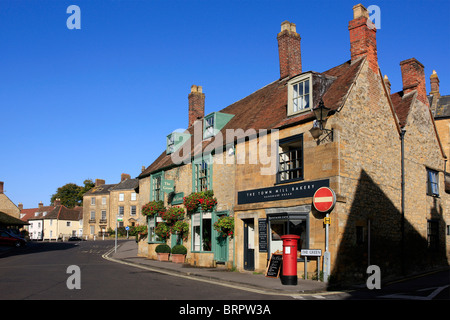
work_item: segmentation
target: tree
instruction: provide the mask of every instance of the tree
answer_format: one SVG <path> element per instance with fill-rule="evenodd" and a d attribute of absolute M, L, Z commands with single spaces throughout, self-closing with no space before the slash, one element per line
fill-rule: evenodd
<path fill-rule="evenodd" d="M 83 197 L 84 193 L 85 193 L 95 186 L 95 185 L 91 179 L 87 179 L 83 182 L 84 186 L 79 186 L 73 183 L 68 183 L 63 186 L 58 188 L 56 193 L 52 195 L 51 199 L 51 203 L 54 203 L 55 200 L 59 198 L 61 200 L 61 204 L 69 208 L 73 208 L 73 207 L 82 205 Z"/>

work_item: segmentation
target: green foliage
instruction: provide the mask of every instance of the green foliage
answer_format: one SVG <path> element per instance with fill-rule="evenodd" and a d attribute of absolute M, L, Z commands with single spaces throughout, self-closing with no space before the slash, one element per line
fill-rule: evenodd
<path fill-rule="evenodd" d="M 155 252 L 158 253 L 170 253 L 171 251 L 171 247 L 166 244 L 160 244 L 155 248 Z"/>
<path fill-rule="evenodd" d="M 183 203 L 185 206 L 188 214 L 191 214 L 195 212 L 200 208 L 204 211 L 211 211 L 217 204 L 217 200 L 214 196 L 213 190 L 208 190 L 203 192 L 195 192 L 190 194 L 190 195 L 183 198 Z"/>
<path fill-rule="evenodd" d="M 82 183 L 85 183 L 83 187 L 77 185 L 73 183 L 68 183 L 63 186 L 58 188 L 56 193 L 51 196 L 50 202 L 53 203 L 59 198 L 61 200 L 61 204 L 69 208 L 72 208 L 76 206 L 82 206 L 83 199 L 83 195 L 88 191 L 95 186 L 91 179 L 87 179 Z"/>
<path fill-rule="evenodd" d="M 164 202 L 160 200 L 161 201 L 151 201 L 146 204 L 143 206 L 141 211 L 143 215 L 146 215 L 151 217 L 157 215 L 161 216 L 166 210 L 166 208 L 164 206 Z"/>
<path fill-rule="evenodd" d="M 187 250 L 185 246 L 181 245 L 176 245 L 172 248 L 171 253 L 174 254 L 187 254 Z"/>
<path fill-rule="evenodd" d="M 229 237 L 233 238 L 234 234 L 234 217 L 230 216 L 221 216 L 215 224 L 214 222 L 214 229 L 219 232 L 219 234 L 223 237 L 231 236 Z"/>

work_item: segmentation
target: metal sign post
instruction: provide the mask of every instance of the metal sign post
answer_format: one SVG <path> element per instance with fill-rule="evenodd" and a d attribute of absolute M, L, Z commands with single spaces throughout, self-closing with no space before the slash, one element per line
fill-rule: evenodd
<path fill-rule="evenodd" d="M 324 219 L 325 227 L 325 249 L 323 261 L 323 272 L 324 282 L 328 282 L 328 279 L 330 275 L 330 270 L 331 266 L 330 261 L 330 252 L 328 251 L 329 237 L 329 229 L 330 219 L 329 214 L 333 209 L 335 205 L 336 201 L 336 197 L 335 192 L 331 189 L 327 187 L 320 187 L 315 193 L 313 197 L 313 203 L 314 207 L 317 211 L 322 213 L 326 213 L 326 218 Z"/>

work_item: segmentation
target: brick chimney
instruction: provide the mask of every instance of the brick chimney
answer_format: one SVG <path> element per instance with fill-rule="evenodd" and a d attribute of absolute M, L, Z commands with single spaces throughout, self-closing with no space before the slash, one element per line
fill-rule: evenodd
<path fill-rule="evenodd" d="M 23 209 L 23 205 L 24 204 L 20 203 L 18 205 L 19 210 L 22 211 Z"/>
<path fill-rule="evenodd" d="M 439 82 L 440 82 L 437 74 L 435 70 L 433 70 L 433 72 L 431 76 L 430 77 L 430 84 L 431 88 L 430 95 L 433 95 L 437 97 L 440 97 Z"/>
<path fill-rule="evenodd" d="M 2 181 L 0 181 L 0 194 L 3 194 L 4 192 L 4 182 Z"/>
<path fill-rule="evenodd" d="M 189 105 L 189 122 L 188 127 L 192 126 L 195 121 L 204 117 L 205 101 L 205 95 L 202 91 L 202 86 L 200 86 L 192 85 L 190 94 L 188 95 Z"/>
<path fill-rule="evenodd" d="M 95 182 L 95 187 L 97 187 L 105 184 L 105 180 L 101 179 L 96 179 Z"/>
<path fill-rule="evenodd" d="M 43 202 L 41 201 L 40 203 L 39 201 L 38 208 L 43 208 Z"/>
<path fill-rule="evenodd" d="M 57 198 L 54 200 L 54 204 L 52 205 L 56 206 L 61 205 L 61 202 L 60 198 Z"/>
<path fill-rule="evenodd" d="M 401 72 L 402 76 L 403 90 L 404 94 L 410 93 L 415 90 L 417 91 L 417 98 L 423 103 L 428 105 L 428 101 L 426 91 L 425 78 L 424 67 L 419 61 L 414 58 L 412 58 L 400 62 Z"/>
<path fill-rule="evenodd" d="M 376 27 L 369 18 L 369 14 L 366 8 L 361 4 L 353 6 L 353 20 L 350 21 L 348 27 L 350 34 L 350 41 L 351 61 L 353 62 L 361 57 L 366 56 L 370 67 L 374 72 L 378 72 L 377 52 L 376 35 Z"/>
<path fill-rule="evenodd" d="M 300 35 L 296 31 L 296 25 L 285 20 L 281 25 L 281 32 L 277 35 L 279 55 L 280 73 L 280 79 L 287 77 L 291 77 L 301 73 L 302 72 L 301 53 L 301 47 L 300 45 L 301 39 Z"/>
<path fill-rule="evenodd" d="M 125 180 L 130 179 L 131 177 L 129 174 L 123 173 L 121 175 L 121 182 Z"/>

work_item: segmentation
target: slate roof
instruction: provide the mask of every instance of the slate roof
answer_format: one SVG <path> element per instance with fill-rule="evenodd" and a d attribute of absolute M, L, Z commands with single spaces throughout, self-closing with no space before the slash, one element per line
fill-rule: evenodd
<path fill-rule="evenodd" d="M 20 219 L 18 219 L 9 215 L 8 214 L 1 211 L 0 212 L 0 226 L 19 226 L 28 225 L 29 223 Z"/>
<path fill-rule="evenodd" d="M 92 195 L 96 195 L 109 194 L 109 192 L 118 184 L 105 184 L 95 187 L 94 187 L 85 193 L 83 196 Z"/>
<path fill-rule="evenodd" d="M 137 179 L 127 179 L 123 181 L 122 181 L 109 190 L 111 191 L 124 190 L 128 190 L 135 189 L 139 184 L 139 180 Z"/>
<path fill-rule="evenodd" d="M 431 106 L 433 106 L 434 118 L 436 119 L 449 118 L 450 116 L 450 95 L 442 96 L 439 97 L 431 95 L 428 97 L 430 105 Z M 433 105 L 436 104 L 436 106 Z"/>
<path fill-rule="evenodd" d="M 244 98 L 234 103 L 219 111 L 220 112 L 235 115 L 221 130 L 224 145 L 226 142 L 226 129 L 242 129 L 244 132 L 249 129 L 254 129 L 257 131 L 261 129 L 277 129 L 313 120 L 314 116 L 312 111 L 294 116 L 287 117 L 287 82 L 291 79 L 285 78 L 286 79 L 277 80 L 267 85 Z M 322 98 L 326 106 L 334 111 L 339 110 L 343 106 L 345 99 L 359 72 L 365 58 L 361 58 L 352 63 L 348 61 L 326 71 L 321 73 L 309 71 L 301 73 L 304 74 L 310 72 L 313 78 L 313 106 L 316 106 Z M 138 180 L 148 176 L 152 173 L 175 166 L 171 159 L 171 155 L 167 155 L 165 149 L 157 159 L 138 176 Z M 194 146 L 194 139 L 190 139 L 191 145 L 191 155 L 195 155 L 204 150 L 207 145 L 214 142 L 214 138 L 201 141 L 201 145 Z M 187 130 L 190 134 L 194 133 L 194 126 L 190 126 Z"/>

